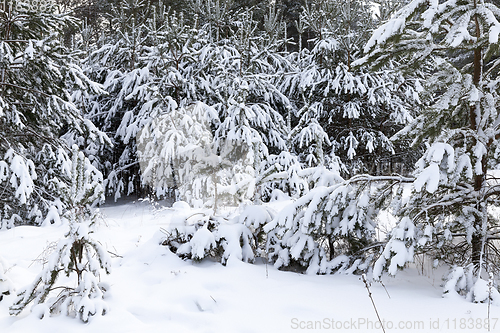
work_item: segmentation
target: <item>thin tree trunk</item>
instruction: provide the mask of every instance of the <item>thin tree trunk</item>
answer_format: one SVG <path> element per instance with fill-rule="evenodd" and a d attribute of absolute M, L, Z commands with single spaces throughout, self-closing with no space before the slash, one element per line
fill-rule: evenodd
<path fill-rule="evenodd" d="M 473 225 L 474 229 L 471 239 L 471 259 L 474 266 L 474 270 L 478 270 L 480 268 L 481 256 L 483 249 L 483 240 L 482 229 L 483 219 L 479 214 L 475 216 L 475 220 Z M 477 47 L 474 51 L 474 65 L 473 82 L 477 87 L 481 81 L 482 71 L 482 51 L 481 47 Z M 474 190 L 479 193 L 483 187 L 486 171 L 486 162 L 487 164 L 486 156 L 483 156 L 481 161 L 482 165 L 482 175 L 475 175 L 474 180 Z M 469 121 L 470 119 L 470 128 L 477 133 L 478 127 L 477 121 L 480 108 L 479 103 L 476 103 L 470 107 Z M 481 36 L 480 28 L 477 16 L 476 15 L 475 22 L 476 37 L 479 39 Z M 478 212 L 482 211 L 479 201 L 476 208 Z M 476 7 L 476 1 L 473 6 Z"/>

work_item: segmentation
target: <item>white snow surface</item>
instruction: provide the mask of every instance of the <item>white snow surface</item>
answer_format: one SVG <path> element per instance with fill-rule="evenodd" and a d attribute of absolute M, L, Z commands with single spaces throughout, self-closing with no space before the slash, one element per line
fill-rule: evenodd
<path fill-rule="evenodd" d="M 29 308 L 17 317 L 9 316 L 8 309 L 14 298 L 13 294 L 4 296 L 0 304 L 0 333 L 21 332 L 55 333 L 61 332 L 259 332 L 331 331 L 331 324 L 340 325 L 335 331 L 346 332 L 382 332 L 379 326 L 373 326 L 377 318 L 363 283 L 356 275 L 305 275 L 292 272 L 279 271 L 259 260 L 254 265 L 231 259 L 226 266 L 207 260 L 197 263 L 180 259 L 159 243 L 163 235 L 159 228 L 166 229 L 175 216 L 189 213 L 187 205 L 173 209 L 155 210 L 145 202 L 130 202 L 125 204 L 104 206 L 101 210 L 103 217 L 96 233 L 92 235 L 109 251 L 119 256 L 113 256 L 111 274 L 100 278 L 111 286 L 104 299 L 110 311 L 106 315 L 92 317 L 88 324 L 63 315 L 38 319 L 35 308 L 31 314 Z M 371 284 L 371 292 L 381 318 L 385 321 L 387 332 L 454 332 L 453 319 L 458 326 L 462 319 L 476 323 L 487 317 L 487 304 L 472 303 L 460 297 L 442 297 L 441 278 L 444 272 L 434 270 L 426 263 L 423 276 L 420 269 L 411 267 L 392 278 L 382 278 L 390 297 L 379 282 Z M 41 270 L 47 246 L 61 238 L 67 232 L 68 226 L 59 224 L 42 227 L 22 226 L 0 232 L 0 255 L 3 259 L 5 274 L 17 290 L 30 283 Z M 492 305 L 490 318 L 500 318 L 500 308 Z M 408 329 L 421 321 L 422 329 Z M 484 327 L 473 332 L 487 332 Z M 441 328 L 435 330 L 437 319 Z M 398 330 L 399 324 L 408 328 Z M 390 321 L 392 329 L 387 328 Z"/>

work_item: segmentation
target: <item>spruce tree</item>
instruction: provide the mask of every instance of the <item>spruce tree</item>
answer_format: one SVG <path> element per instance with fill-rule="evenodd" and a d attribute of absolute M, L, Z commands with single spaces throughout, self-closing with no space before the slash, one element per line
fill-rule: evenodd
<path fill-rule="evenodd" d="M 55 250 L 50 256 L 47 264 L 35 279 L 32 284 L 20 290 L 14 303 L 10 308 L 10 314 L 19 315 L 29 304 L 33 303 L 32 311 L 36 311 L 38 316 L 55 315 L 62 313 L 72 317 L 77 317 L 86 323 L 92 315 L 104 315 L 108 309 L 102 298 L 107 287 L 99 281 L 101 269 L 108 273 L 110 269 L 110 260 L 109 256 L 102 246 L 89 235 L 94 232 L 97 215 L 93 207 L 97 203 L 103 200 L 102 174 L 90 164 L 89 160 L 74 145 L 73 150 L 72 162 L 67 165 L 71 181 L 70 186 L 64 186 L 60 188 L 70 205 L 69 209 L 64 216 L 64 220 L 69 223 L 69 230 L 64 239 L 60 240 L 56 246 Z M 68 276 L 76 278 L 76 287 L 71 285 L 57 286 L 59 276 L 62 271 Z"/>
<path fill-rule="evenodd" d="M 498 205 L 498 190 L 492 170 L 498 166 L 498 139 L 500 135 L 498 127 L 498 108 L 499 104 L 498 83 L 498 39 L 500 31 L 500 10 L 492 2 L 479 0 L 438 1 L 416 0 L 399 10 L 394 17 L 375 31 L 365 47 L 369 54 L 360 62 L 370 64 L 375 67 L 380 66 L 395 58 L 407 65 L 401 67 L 402 73 L 429 65 L 435 68 L 423 83 L 427 105 L 421 114 L 398 135 L 411 138 L 416 145 L 426 142 L 428 149 L 418 163 L 411 196 L 398 212 L 401 219 L 400 226 L 391 233 L 391 241 L 376 267 L 375 275 L 379 276 L 385 267 L 392 274 L 396 273 L 394 267 L 403 267 L 406 261 L 412 261 L 412 256 L 401 254 L 423 251 L 437 259 L 454 267 L 454 272 L 463 271 L 472 278 L 463 279 L 463 283 L 458 283 L 460 274 L 450 273 L 451 281 L 456 281 L 456 286 L 447 283 L 447 290 L 459 290 L 475 301 L 484 301 L 484 271 L 491 270 L 498 273 L 497 221 L 491 214 L 491 208 Z M 388 249 L 398 241 L 403 245 Z"/>
<path fill-rule="evenodd" d="M 394 160 L 411 165 L 410 160 L 401 158 L 405 148 L 405 143 L 396 143 L 390 140 L 391 136 L 413 118 L 416 93 L 412 79 L 404 79 L 388 67 L 377 71 L 370 71 L 365 68 L 352 66 L 353 62 L 363 56 L 362 47 L 369 37 L 368 31 L 374 28 L 376 23 L 370 4 L 363 1 L 331 1 L 311 2 L 304 9 L 299 22 L 303 29 L 314 34 L 315 38 L 310 40 L 311 49 L 302 49 L 300 53 L 293 54 L 295 67 L 293 72 L 283 76 L 282 86 L 287 95 L 292 97 L 295 108 L 292 113 L 294 128 L 290 138 L 291 148 L 308 165 L 330 165 L 334 166 L 340 162 L 344 176 L 348 178 L 360 173 L 380 174 L 385 171 L 380 167 L 384 162 Z M 388 172 L 400 172 L 402 170 L 389 170 Z"/>
<path fill-rule="evenodd" d="M 65 204 L 59 193 L 57 184 L 65 182 L 64 171 L 61 167 L 68 159 L 66 142 L 59 137 L 62 133 L 71 130 L 81 134 L 85 132 L 98 136 L 98 132 L 90 122 L 83 122 L 80 112 L 72 101 L 71 96 L 72 91 L 99 93 L 100 89 L 89 80 L 61 44 L 59 36 L 65 26 L 77 24 L 75 20 L 66 14 L 58 14 L 55 7 L 47 5 L 37 7 L 20 1 L 9 2 L 5 1 L 0 4 L 0 182 L 3 189 L 0 195 L 0 224 L 2 228 L 11 227 L 16 224 L 42 224 L 50 210 L 63 214 Z"/>
<path fill-rule="evenodd" d="M 106 93 L 99 93 L 88 96 L 87 101 L 88 106 L 85 110 L 85 118 L 91 120 L 101 131 L 106 132 L 111 140 L 111 144 L 104 142 L 95 147 L 95 163 L 102 172 L 105 178 L 106 195 L 118 200 L 123 194 L 141 193 L 140 170 L 136 154 L 135 136 L 146 122 L 151 118 L 151 108 L 157 100 L 152 97 L 151 84 L 158 79 L 153 68 L 150 72 L 151 65 L 144 61 L 145 48 L 151 46 L 156 36 L 152 25 L 156 25 L 155 16 L 150 14 L 145 1 L 121 1 L 112 7 L 111 14 L 114 30 L 102 35 L 96 44 L 92 44 L 88 56 L 83 59 L 83 65 L 88 76 L 101 84 Z M 80 140 L 73 142 L 78 144 L 82 150 L 89 146 Z M 158 8 L 157 17 L 162 18 L 166 14 Z"/>

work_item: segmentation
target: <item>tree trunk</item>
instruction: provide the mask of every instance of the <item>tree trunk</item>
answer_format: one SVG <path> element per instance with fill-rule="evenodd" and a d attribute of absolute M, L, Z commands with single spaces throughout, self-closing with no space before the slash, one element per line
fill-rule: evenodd
<path fill-rule="evenodd" d="M 480 268 L 481 256 L 483 249 L 483 242 L 482 227 L 483 219 L 480 213 L 475 215 L 475 220 L 473 226 L 474 230 L 471 239 L 471 260 L 474 266 L 474 270 L 476 271 Z M 473 82 L 477 87 L 481 81 L 482 71 L 482 47 L 478 47 L 474 49 L 474 59 L 473 63 L 474 67 L 473 78 Z M 481 163 L 482 163 L 482 175 L 474 175 L 474 190 L 479 193 L 483 187 L 486 173 L 486 156 L 483 156 Z M 480 111 L 478 103 L 476 103 L 470 107 L 470 112 L 469 116 L 470 120 L 470 128 L 477 133 L 478 129 L 477 118 Z M 476 36 L 479 40 L 481 36 L 480 26 L 476 15 L 475 20 Z M 476 207 L 477 211 L 481 212 L 480 202 L 477 202 Z M 476 8 L 476 3 L 474 3 L 474 4 Z M 471 149 L 475 149 L 472 146 Z"/>

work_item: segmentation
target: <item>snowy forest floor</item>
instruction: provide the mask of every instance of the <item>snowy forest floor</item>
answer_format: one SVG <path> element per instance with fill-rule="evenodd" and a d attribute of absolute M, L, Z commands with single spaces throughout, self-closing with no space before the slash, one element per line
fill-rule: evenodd
<path fill-rule="evenodd" d="M 105 298 L 110 310 L 105 316 L 92 318 L 87 325 L 77 319 L 61 316 L 40 319 L 26 310 L 18 317 L 9 317 L 8 310 L 14 295 L 7 296 L 0 304 L 0 332 L 174 332 L 295 332 L 299 331 L 382 332 L 367 291 L 359 276 L 347 275 L 313 276 L 281 271 L 259 261 L 255 264 L 230 261 L 226 267 L 216 262 L 206 261 L 199 263 L 184 261 L 159 244 L 159 239 L 164 235 L 160 232 L 177 212 L 173 209 L 156 210 L 147 202 L 130 202 L 103 206 L 101 210 L 103 217 L 95 237 L 111 252 L 119 256 L 113 256 L 111 274 L 101 278 L 112 286 Z M 384 283 L 390 298 L 380 283 L 374 283 L 371 288 L 376 306 L 388 332 L 431 332 L 488 331 L 484 326 L 488 308 L 487 304 L 473 304 L 461 298 L 442 298 L 441 278 L 445 271 L 430 269 L 425 262 L 423 272 L 415 267 L 399 273 L 395 278 L 384 277 Z M 5 260 L 8 275 L 17 289 L 29 284 L 41 270 L 47 247 L 62 237 L 69 229 L 66 225 L 41 227 L 24 226 L 0 232 L 0 254 Z M 491 305 L 492 332 L 500 330 L 500 307 Z"/>

